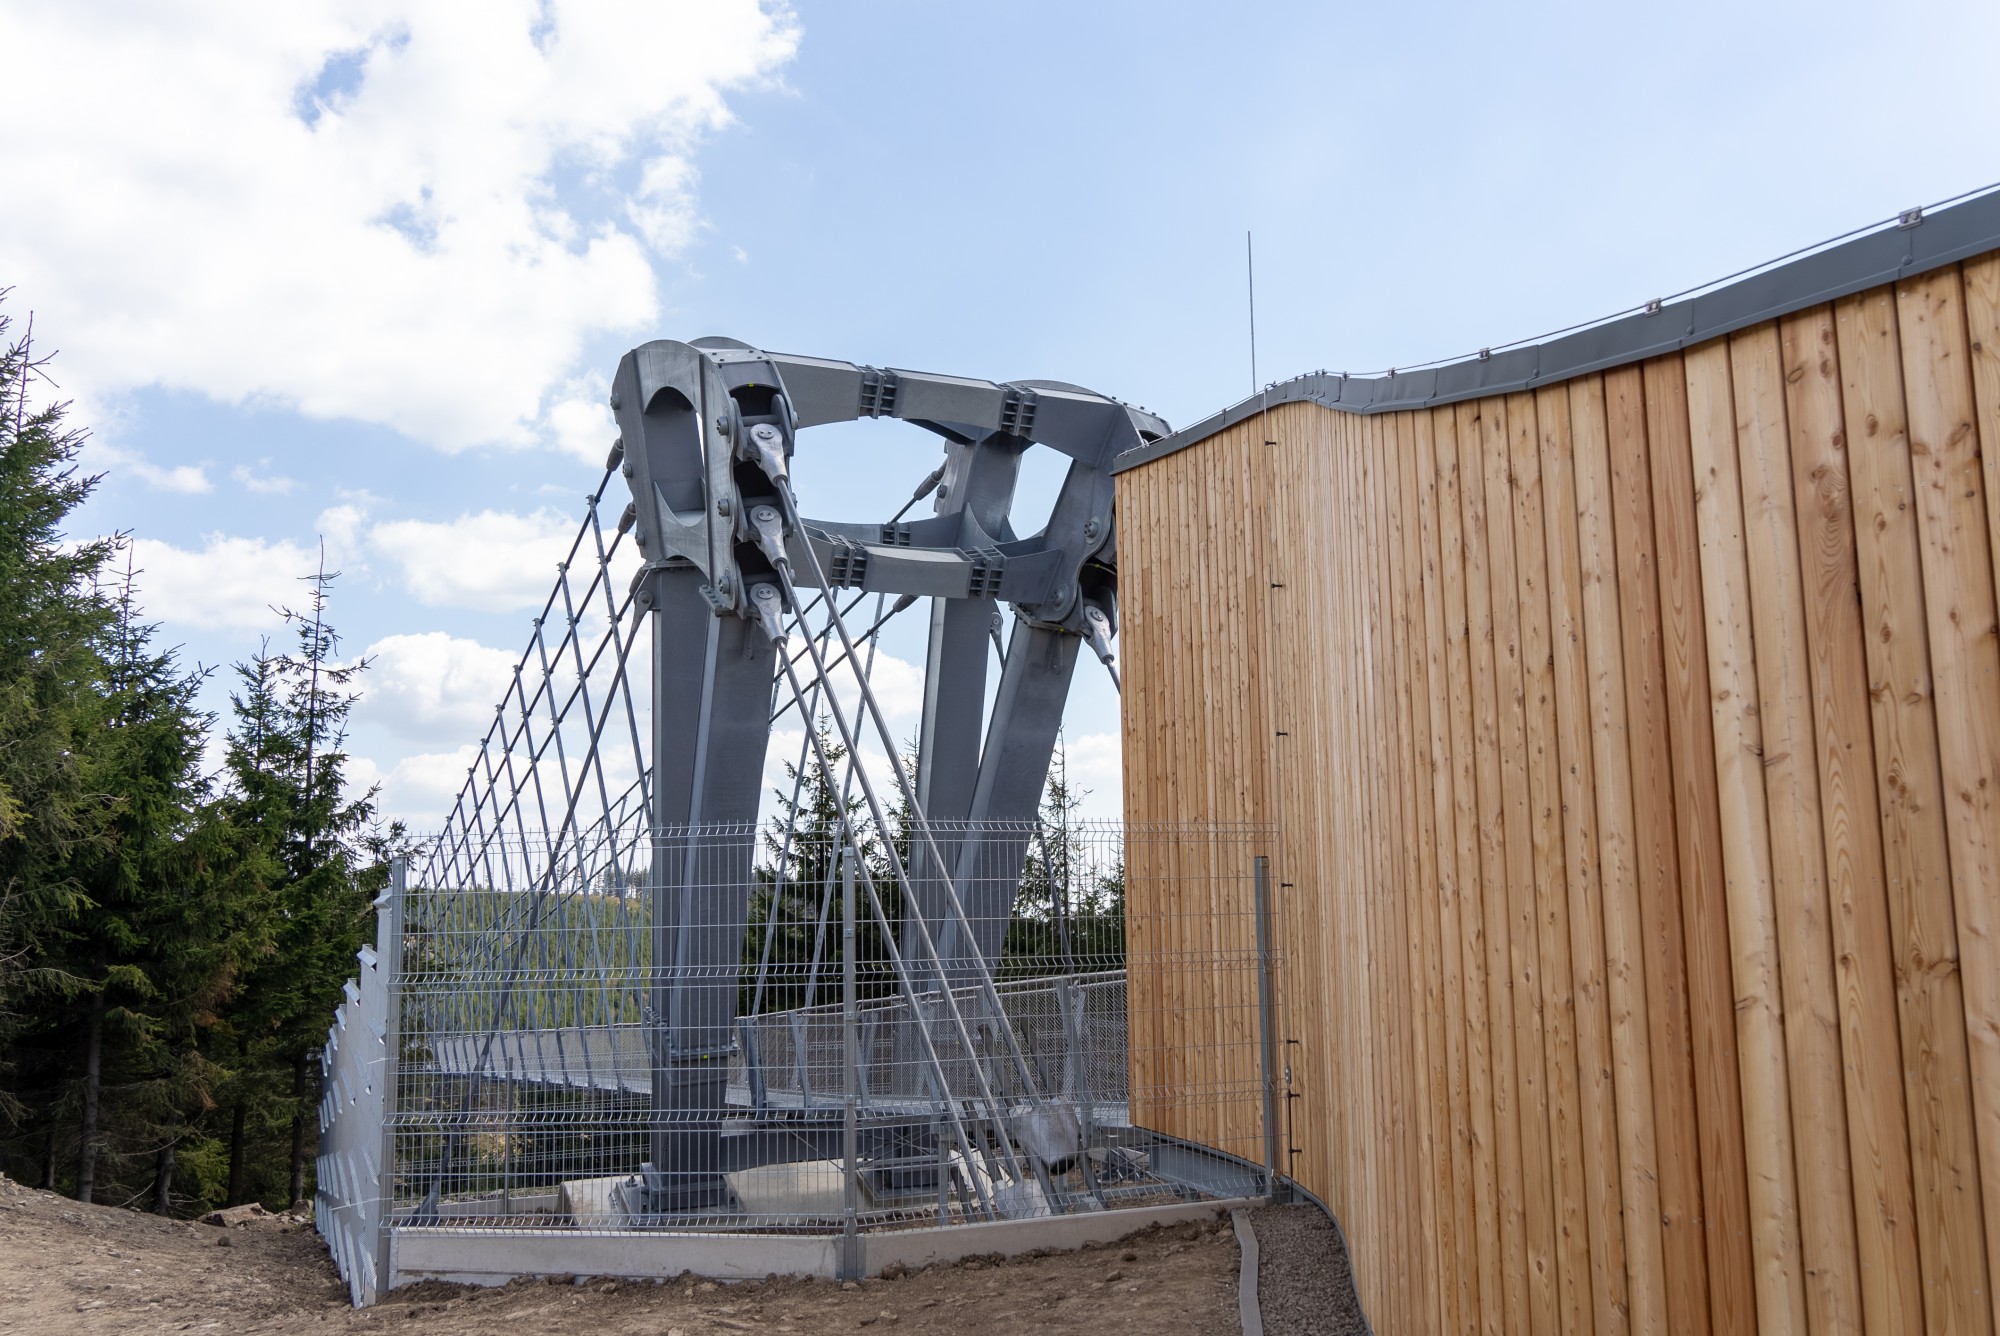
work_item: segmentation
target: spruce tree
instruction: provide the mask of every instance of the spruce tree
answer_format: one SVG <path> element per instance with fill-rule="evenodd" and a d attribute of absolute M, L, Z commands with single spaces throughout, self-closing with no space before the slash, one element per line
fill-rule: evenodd
<path fill-rule="evenodd" d="M 375 789 L 353 797 L 346 792 L 346 730 L 366 662 L 341 663 L 339 637 L 326 616 L 336 573 L 321 565 L 304 611 L 282 613 L 294 636 L 293 652 L 274 656 L 266 645 L 251 662 L 240 664 L 225 762 L 234 822 L 247 830 L 275 867 L 268 901 L 269 946 L 247 975 L 228 1017 L 227 1042 L 215 1057 L 235 1072 L 225 1096 L 229 1112 L 227 1197 L 231 1202 L 276 1197 L 295 1202 L 305 1195 L 309 1124 L 317 1103 L 315 1055 L 371 921 L 370 904 L 383 874 L 370 852 Z"/>
<path fill-rule="evenodd" d="M 120 1183 L 122 1197 L 150 1191 L 157 1210 L 171 1209 L 176 1152 L 191 1119 L 205 1108 L 221 1073 L 200 1054 L 198 1034 L 213 1024 L 242 964 L 260 948 L 262 924 L 254 902 L 269 874 L 213 797 L 200 765 L 211 716 L 196 704 L 207 671 L 181 669 L 176 650 L 156 647 L 157 628 L 139 621 L 129 565 L 101 650 L 108 670 L 102 724 L 86 740 L 88 787 L 105 806 L 106 832 L 74 858 L 75 878 L 89 903 L 52 941 L 87 992 L 78 1100 L 76 1196 L 91 1201 L 102 1184 Z"/>
<path fill-rule="evenodd" d="M 77 468 L 85 433 L 66 426 L 66 403 L 35 403 L 36 386 L 46 383 L 47 358 L 37 358 L 30 335 L 11 337 L 10 317 L 0 311 L 0 1132 L 18 1136 L 29 1123 L 46 1133 L 41 1176 L 51 1187 L 62 1141 L 37 1115 L 59 1096 L 47 1083 L 53 1071 L 38 1047 L 47 1040 L 66 1046 L 89 1004 L 82 1000 L 83 981 L 41 950 L 42 942 L 82 911 L 88 900 L 75 875 L 77 856 L 105 836 L 106 804 L 90 790 L 85 742 L 102 720 L 105 671 L 99 641 L 114 612 L 96 588 L 96 576 L 115 550 L 113 540 L 72 541 L 65 526 L 98 481 Z"/>
<path fill-rule="evenodd" d="M 1066 749 L 1059 737 L 1052 759 L 1039 816 L 1039 831 L 1029 846 L 1009 926 L 1001 971 L 1004 978 L 1118 968 L 1124 961 L 1122 860 L 1106 870 L 1092 866 L 1089 841 L 1079 814 L 1089 791 L 1073 788 L 1067 772 Z"/>
<path fill-rule="evenodd" d="M 896 988 L 886 937 L 862 880 L 871 874 L 893 925 L 898 920 L 900 901 L 864 800 L 842 781 L 847 753 L 823 714 L 813 723 L 827 768 L 810 752 L 804 772 L 786 763 L 787 788 L 774 790 L 775 806 L 762 834 L 764 858 L 751 902 L 745 944 L 742 1010 L 767 1012 L 800 1006 L 838 1001 L 843 958 L 840 925 L 844 910 L 841 862 L 852 828 L 862 853 L 856 870 L 857 988 L 864 1000 L 890 995 Z M 765 990 L 758 996 L 755 977 L 769 937 Z"/>

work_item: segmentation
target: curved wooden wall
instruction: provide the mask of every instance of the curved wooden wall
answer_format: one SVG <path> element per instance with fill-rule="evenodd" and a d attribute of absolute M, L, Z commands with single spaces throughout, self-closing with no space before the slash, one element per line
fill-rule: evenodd
<path fill-rule="evenodd" d="M 1131 820 L 1271 822 L 1293 1174 L 1338 1213 L 1378 1332 L 1994 1332 L 2000 1252 L 2000 293 L 1999 252 L 1655 360 L 1515 395 L 1365 418 L 1295 403 L 1119 476 L 1126 806 Z M 1135 978 L 1133 1006 L 1204 1014 L 1180 977 Z M 1166 884 L 1133 879 L 1134 913 Z"/>

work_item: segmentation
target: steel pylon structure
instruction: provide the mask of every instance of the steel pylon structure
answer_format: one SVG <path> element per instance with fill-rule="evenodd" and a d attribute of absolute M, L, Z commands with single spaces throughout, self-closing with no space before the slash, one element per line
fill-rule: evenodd
<path fill-rule="evenodd" d="M 1256 1037 L 1270 1035 L 1246 922 L 1267 909 L 1256 831 L 1215 826 L 1148 830 L 1044 822 L 1041 803 L 1078 659 L 1087 648 L 1117 680 L 1118 569 L 1111 461 L 1167 433 L 1149 412 L 1059 381 L 988 382 L 766 352 L 728 339 L 646 343 L 624 355 L 611 390 L 619 437 L 443 829 L 396 872 L 326 1048 L 317 1218 L 358 1304 L 404 1279 L 549 1273 L 862 1275 L 868 1266 L 937 1254 L 923 1236 L 977 1224 L 1008 1232 L 1008 1247 L 1045 1246 L 1048 1221 L 1065 1219 L 1075 1241 L 1248 1195 L 1276 1183 L 1275 1156 L 1188 1139 L 1258 1099 Z M 822 520 L 803 513 L 792 465 L 810 428 L 862 418 L 898 418 L 932 434 L 943 454 L 885 521 Z M 883 627 L 916 608 L 929 617 L 915 761 L 907 761 L 874 686 Z M 1180 1078 L 1193 1049 L 1176 1016 L 1130 998 L 1127 964 L 1150 998 L 1170 971 L 1201 971 L 1230 1019 L 1197 1085 Z M 1024 454 L 1037 447 L 1067 460 L 1046 524 L 1022 534 L 1012 518 Z M 773 736 L 798 734 L 785 790 L 765 806 Z M 1144 912 L 1127 913 L 1128 867 Z"/>
<path fill-rule="evenodd" d="M 468 942 L 504 980 L 488 1004 L 489 1038 L 463 1054 L 476 1077 L 526 1005 L 538 929 L 564 895 L 611 884 L 644 896 L 651 962 L 643 998 L 604 999 L 606 1017 L 637 1007 L 645 1019 L 651 1076 L 650 1158 L 623 1205 L 636 1217 L 729 1206 L 729 1174 L 772 1159 L 824 1154 L 838 1125 L 800 1115 L 776 1139 L 729 1116 L 730 1059 L 756 1058 L 739 1014 L 769 736 L 787 710 L 829 718 L 839 746 L 832 755 L 809 723 L 798 773 L 815 772 L 860 809 L 843 823 L 844 876 L 860 883 L 841 903 L 879 918 L 913 1021 L 896 1040 L 903 1065 L 927 1071 L 958 1152 L 992 1164 L 978 1191 L 986 1202 L 1053 1191 L 1048 1166 L 1077 1154 L 1081 1119 L 1040 1090 L 993 981 L 1079 653 L 1085 645 L 1112 670 L 1118 595 L 1111 459 L 1165 434 L 1166 424 L 1145 411 L 1058 381 L 998 383 L 773 353 L 717 338 L 641 345 L 621 359 L 610 400 L 619 430 L 605 479 L 422 881 L 431 885 L 516 887 L 507 910 Z M 865 417 L 903 419 L 939 437 L 945 457 L 889 522 L 828 521 L 802 514 L 790 465 L 808 428 Z M 917 766 L 909 772 L 868 678 L 881 623 L 924 599 L 930 619 Z M 1009 517 L 1024 452 L 1038 445 L 1067 457 L 1067 474 L 1044 528 L 1019 535 Z M 614 527 L 599 518 L 614 473 L 631 496 Z M 863 859 L 861 826 L 900 833 Z M 859 633 L 847 619 L 871 595 L 876 613 Z M 448 1145 L 434 1177 L 449 1180 L 455 1147 Z M 989 646 L 1001 648 L 997 683 L 989 684 Z M 977 1051 L 995 1061 L 952 1064 Z M 905 518 L 925 498 L 932 514 Z"/>

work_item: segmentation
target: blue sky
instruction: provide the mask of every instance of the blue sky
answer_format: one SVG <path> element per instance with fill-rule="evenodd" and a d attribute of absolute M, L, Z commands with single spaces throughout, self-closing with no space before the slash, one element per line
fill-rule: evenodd
<path fill-rule="evenodd" d="M 436 825 L 609 446 L 602 391 L 621 351 L 644 339 L 722 333 L 776 349 L 985 377 L 1073 380 L 1189 423 L 1250 391 L 1242 238 L 1257 234 L 1259 366 L 1266 380 L 1320 367 L 1364 371 L 1467 352 L 1623 308 L 2000 176 L 1999 8 L 1990 4 L 1322 5 L 755 3 L 210 3 L 179 6 L 0 0 L 0 121 L 36 132 L 0 137 L 0 279 L 17 320 L 30 312 L 105 480 L 83 526 L 132 532 L 144 600 L 191 659 L 223 665 L 252 653 L 325 540 L 342 577 L 333 611 L 351 651 L 378 655 L 352 741 L 360 775 L 383 779 L 385 808 L 422 828 Z M 855 519 L 891 512 L 937 458 L 922 432 L 872 425 L 806 436 L 799 491 L 809 513 Z M 1066 730 L 1080 778 L 1115 812 L 1117 697 L 1085 663 Z M 921 645 L 903 633 L 886 650 L 920 663 Z M 1050 494 L 1053 471 L 1038 471 L 1022 503 Z"/>

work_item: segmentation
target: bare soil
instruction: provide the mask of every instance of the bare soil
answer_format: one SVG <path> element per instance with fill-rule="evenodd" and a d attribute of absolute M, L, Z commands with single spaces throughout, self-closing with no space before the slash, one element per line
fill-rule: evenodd
<path fill-rule="evenodd" d="M 890 1331 L 942 1336 L 998 1336 L 1002 1333 L 1148 1333 L 1236 1333 L 1238 1251 L 1227 1220 L 1156 1228 L 1111 1245 L 1009 1260 L 977 1259 L 843 1288 L 826 1281 L 779 1279 L 723 1285 L 687 1278 L 671 1282 L 522 1281 L 491 1290 L 428 1283 L 399 1290 L 376 1308 L 354 1311 L 308 1218 L 275 1214 L 221 1227 L 78 1203 L 0 1179 L 0 1333 L 326 1333 L 386 1329 L 436 1336 L 496 1332 L 508 1335 L 713 1336 L 720 1333 Z"/>

